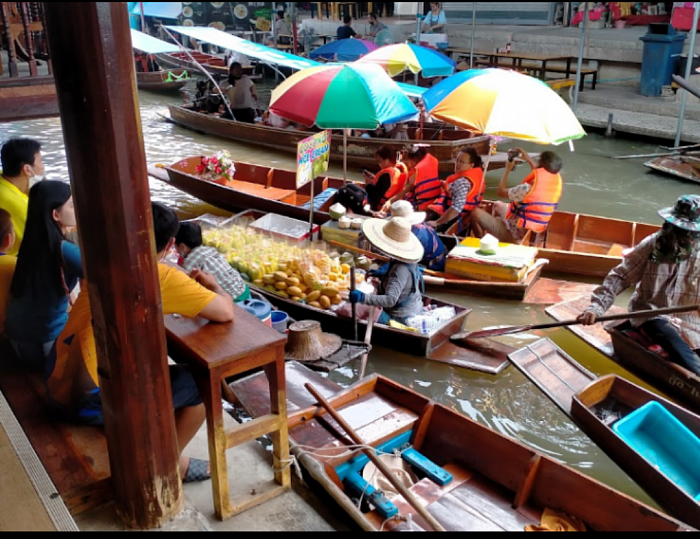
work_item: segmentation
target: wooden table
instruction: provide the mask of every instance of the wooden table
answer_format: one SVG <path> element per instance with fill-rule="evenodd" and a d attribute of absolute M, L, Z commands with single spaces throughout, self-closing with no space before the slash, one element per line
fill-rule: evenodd
<path fill-rule="evenodd" d="M 514 69 L 534 69 L 539 72 L 539 77 L 542 81 L 546 80 L 547 68 L 547 63 L 558 61 L 566 62 L 566 67 L 565 78 L 569 78 L 571 71 L 571 63 L 574 57 L 562 55 L 547 55 L 531 53 L 519 53 L 513 52 L 509 53 L 490 51 L 492 52 L 478 51 L 474 51 L 473 55 L 485 57 L 489 58 L 489 65 L 496 67 L 506 67 L 506 60 L 511 60 L 510 66 Z M 524 61 L 529 62 L 528 66 L 523 64 Z"/>
<path fill-rule="evenodd" d="M 169 355 L 176 362 L 189 364 L 193 369 L 205 405 L 214 506 L 217 517 L 224 520 L 286 492 L 291 486 L 291 471 L 288 435 L 284 349 L 287 337 L 263 323 L 240 307 L 235 306 L 234 322 L 223 324 L 211 323 L 201 318 L 190 319 L 173 315 L 166 316 L 165 323 Z M 262 367 L 268 379 L 271 398 L 271 408 L 269 414 L 227 430 L 223 428 L 222 383 L 226 378 L 253 370 Z M 232 499 L 230 495 L 226 456 L 227 449 L 258 438 L 267 434 L 272 434 L 273 479 L 260 485 L 252 491 L 239 494 Z"/>

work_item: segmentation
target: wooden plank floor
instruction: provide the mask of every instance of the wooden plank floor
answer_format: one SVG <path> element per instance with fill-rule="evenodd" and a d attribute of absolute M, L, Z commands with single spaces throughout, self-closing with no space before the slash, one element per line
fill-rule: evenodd
<path fill-rule="evenodd" d="M 54 486 L 9 407 L 3 396 L 0 392 L 0 532 L 13 531 L 80 531 L 56 491 Z"/>

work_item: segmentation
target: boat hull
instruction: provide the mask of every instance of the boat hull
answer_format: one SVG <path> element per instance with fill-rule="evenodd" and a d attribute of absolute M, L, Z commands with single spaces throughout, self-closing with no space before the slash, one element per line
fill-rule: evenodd
<path fill-rule="evenodd" d="M 327 420 L 327 415 L 305 388 L 308 383 L 317 390 L 367 445 L 392 453 L 391 447 L 405 451 L 404 442 L 418 453 L 418 460 L 438 466 L 434 473 L 422 474 L 407 488 L 447 531 L 523 531 L 528 525 L 539 525 L 545 508 L 580 519 L 588 530 L 607 531 L 630 530 L 677 531 L 690 529 L 686 525 L 525 445 L 378 374 L 363 379 L 346 389 L 293 362 L 286 364 L 286 389 L 290 447 L 309 477 L 328 492 L 364 531 L 398 531 L 430 528 L 413 507 L 399 494 L 389 500 L 404 519 L 391 519 L 378 510 L 375 497 L 363 511 L 352 500 L 353 488 L 365 472 L 364 464 L 368 459 L 358 451 L 346 451 L 347 437 L 337 423 Z M 262 373 L 231 383 L 231 389 L 247 412 L 255 419 L 269 413 L 269 384 Z M 409 514 L 412 522 L 405 522 Z"/>
<path fill-rule="evenodd" d="M 136 72 L 137 87 L 141 90 L 160 92 L 171 92 L 175 93 L 180 91 L 185 86 L 186 80 L 174 80 L 168 81 L 168 73 L 173 77 L 180 77 L 186 69 L 172 69 L 163 71 L 151 72 Z"/>
<path fill-rule="evenodd" d="M 675 417 L 696 436 L 700 437 L 700 416 L 695 414 L 616 375 L 609 375 L 600 378 L 572 397 L 572 418 L 593 441 L 658 503 L 671 515 L 696 528 L 700 527 L 700 503 L 660 471 L 613 430 L 611 425 L 601 420 L 600 416 L 607 413 L 612 413 L 620 419 L 651 401 L 658 402 Z"/>
<path fill-rule="evenodd" d="M 296 154 L 299 142 L 311 136 L 311 132 L 282 129 L 262 125 L 241 123 L 194 111 L 181 106 L 169 105 L 170 120 L 177 125 L 206 134 L 267 148 L 277 151 Z M 441 173 L 454 173 L 453 160 L 461 147 L 472 147 L 481 155 L 487 155 L 490 148 L 490 136 L 477 136 L 476 137 L 453 140 L 432 141 L 418 140 L 411 141 L 375 138 L 350 139 L 347 148 L 347 165 L 351 168 L 361 167 L 370 170 L 379 170 L 374 154 L 381 146 L 387 146 L 397 152 L 412 144 L 430 144 L 430 152 L 439 160 Z M 331 161 L 342 163 L 344 156 L 342 135 L 336 134 L 331 137 Z"/>

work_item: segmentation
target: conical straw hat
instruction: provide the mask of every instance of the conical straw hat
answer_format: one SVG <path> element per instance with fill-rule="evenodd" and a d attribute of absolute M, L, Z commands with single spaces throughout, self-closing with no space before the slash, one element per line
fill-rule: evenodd
<path fill-rule="evenodd" d="M 424 257 L 424 249 L 420 241 L 411 231 L 411 223 L 404 217 L 394 217 L 388 220 L 380 219 L 368 219 L 363 224 L 363 232 L 367 240 L 375 247 L 389 257 L 408 263 L 417 263 Z"/>
<path fill-rule="evenodd" d="M 301 362 L 308 361 L 314 361 L 327 358 L 339 350 L 342 346 L 342 338 L 336 335 L 322 332 L 321 325 L 318 321 L 306 320 L 293 323 L 289 326 L 288 341 L 285 347 L 285 358 L 289 360 L 296 360 Z"/>

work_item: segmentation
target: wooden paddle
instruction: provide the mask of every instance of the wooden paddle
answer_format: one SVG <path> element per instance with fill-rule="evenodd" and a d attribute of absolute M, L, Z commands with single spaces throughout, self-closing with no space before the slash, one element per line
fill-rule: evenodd
<path fill-rule="evenodd" d="M 450 339 L 453 342 L 465 342 L 470 339 L 490 337 L 518 333 L 520 332 L 539 329 L 546 329 L 565 326 L 578 325 L 583 323 L 576 319 L 564 321 L 534 325 L 508 326 L 509 327 L 491 329 L 473 332 L 465 332 L 453 335 Z M 700 310 L 700 305 L 693 305 L 680 307 L 628 312 L 621 314 L 598 317 L 595 323 L 636 318 L 653 317 L 661 315 L 681 313 Z"/>
<path fill-rule="evenodd" d="M 351 301 L 352 319 L 354 327 L 354 340 L 358 342 L 358 322 L 356 308 L 356 303 L 352 302 Z M 351 288 L 350 286 L 351 292 L 356 290 L 356 280 L 355 269 L 354 265 L 350 268 Z"/>
<path fill-rule="evenodd" d="M 438 522 L 395 475 L 391 470 L 375 453 L 348 423 L 340 415 L 328 401 L 310 384 L 306 383 L 305 388 L 312 394 L 328 413 L 345 431 L 355 444 L 362 446 L 362 450 L 375 465 L 385 476 L 404 498 L 426 521 L 435 531 L 446 531 L 442 525 Z"/>
<path fill-rule="evenodd" d="M 371 339 L 373 328 L 374 323 L 375 305 L 370 306 L 368 322 L 365 334 L 364 343 L 369 346 L 371 343 Z M 369 349 L 361 358 L 361 364 L 359 374 L 359 379 L 364 378 L 369 353 Z"/>

